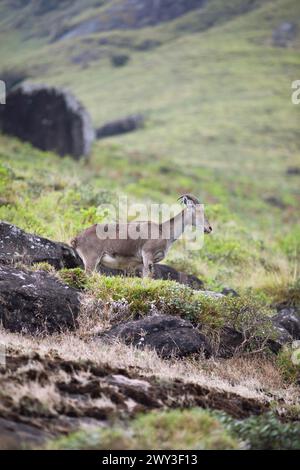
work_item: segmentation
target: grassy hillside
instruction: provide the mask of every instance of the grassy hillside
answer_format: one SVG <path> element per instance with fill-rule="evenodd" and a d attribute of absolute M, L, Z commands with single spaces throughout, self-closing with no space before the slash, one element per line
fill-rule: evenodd
<path fill-rule="evenodd" d="M 134 112 L 144 113 L 147 119 L 145 130 L 95 143 L 89 164 L 79 164 L 44 154 L 1 136 L 2 183 L 6 190 L 0 210 L 0 217 L 47 236 L 67 240 L 84 226 L 102 218 L 95 213 L 99 203 L 115 200 L 118 193 L 126 193 L 133 200 L 151 202 L 172 202 L 185 191 L 197 194 L 205 204 L 215 233 L 206 239 L 204 250 L 185 253 L 179 245 L 170 252 L 169 260 L 173 265 L 202 276 L 211 285 L 229 284 L 233 286 L 263 285 L 276 277 L 287 279 L 296 275 L 299 259 L 299 175 L 287 175 L 287 168 L 300 166 L 299 126 L 300 107 L 291 104 L 291 82 L 299 77 L 299 33 L 287 49 L 272 45 L 272 31 L 282 21 L 299 21 L 299 1 L 254 2 L 251 8 L 243 1 L 233 1 L 224 9 L 223 3 L 212 0 L 205 8 L 152 28 L 103 32 L 55 42 L 46 28 L 41 35 L 43 22 L 62 24 L 76 23 L 95 14 L 102 6 L 80 9 L 78 2 L 72 2 L 72 12 L 63 7 L 39 14 L 38 30 L 29 26 L 37 13 L 30 10 L 33 1 L 26 7 L 27 15 L 17 32 L 15 28 L 19 17 L 12 13 L 10 2 L 2 4 L 1 36 L 6 38 L 6 46 L 0 54 L 2 70 L 25 70 L 32 80 L 66 87 L 74 91 L 90 111 L 95 125 Z M 124 67 L 114 67 L 110 58 L 119 53 L 128 55 L 129 60 Z M 146 40 L 156 41 L 153 49 L 140 51 L 138 46 Z M 216 16 L 210 28 L 200 22 L 212 12 Z M 89 59 L 83 64 L 73 64 L 72 57 L 81 55 Z"/>
<path fill-rule="evenodd" d="M 270 353 L 208 359 L 162 360 L 152 351 L 139 351 L 118 343 L 110 345 L 94 341 L 94 332 L 108 327 L 112 304 L 120 302 L 124 319 L 146 314 L 154 308 L 198 322 L 211 334 L 225 325 L 250 333 L 250 339 L 265 338 L 267 320 L 279 304 L 299 308 L 300 228 L 300 106 L 291 104 L 291 82 L 300 78 L 300 2 L 296 0 L 211 0 L 175 19 L 151 26 L 134 23 L 134 10 L 112 27 L 111 9 L 137 2 L 125 0 L 89 0 L 85 2 L 64 0 L 5 0 L 0 3 L 0 79 L 12 73 L 25 74 L 30 81 L 65 87 L 73 91 L 89 110 L 95 126 L 132 113 L 143 113 L 146 119 L 145 128 L 133 133 L 95 142 L 90 159 L 79 162 L 35 149 L 31 145 L 0 134 L 0 220 L 7 220 L 26 230 L 66 243 L 84 227 L 111 216 L 100 207 L 104 202 L 117 204 L 119 195 L 128 195 L 129 202 L 174 203 L 179 195 L 186 192 L 194 193 L 205 203 L 206 213 L 214 230 L 200 250 L 186 250 L 180 240 L 173 246 L 166 262 L 178 269 L 199 276 L 207 289 L 221 290 L 225 285 L 237 289 L 242 296 L 215 300 L 173 282 L 103 277 L 96 274 L 88 277 L 78 269 L 55 272 L 48 266 L 40 266 L 71 286 L 84 288 L 87 304 L 100 299 L 105 305 L 104 318 L 84 316 L 78 332 L 37 339 L 0 330 L 0 342 L 7 346 L 15 370 L 6 369 L 2 382 L 1 417 L 9 408 L 8 420 L 26 414 L 28 423 L 36 420 L 43 431 L 55 430 L 55 419 L 59 424 L 59 433 L 63 428 L 62 416 L 92 417 L 133 416 L 131 400 L 120 399 L 120 406 L 114 402 L 115 390 L 110 394 L 109 379 L 122 373 L 127 380 L 148 381 L 160 406 L 185 407 L 200 406 L 197 397 L 208 397 L 207 410 L 199 409 L 150 412 L 127 421 L 108 421 L 109 428 L 83 430 L 47 444 L 51 448 L 177 448 L 299 448 L 299 423 L 281 423 L 275 415 L 248 416 L 269 409 L 288 420 L 299 420 L 299 366 L 291 364 L 291 350 L 285 349 L 276 357 Z M 284 21 L 293 23 L 299 28 L 287 47 L 275 47 L 272 37 L 274 29 Z M 108 386 L 103 396 L 90 397 L 85 388 L 86 383 L 98 386 L 97 369 Z M 65 34 L 95 20 L 100 21 L 96 29 L 64 38 Z M 124 57 L 124 65 L 116 67 L 114 58 Z M 40 385 L 36 379 L 45 370 L 45 381 Z M 79 384 L 78 397 L 74 395 L 73 383 Z M 230 414 L 212 411 L 216 405 Z M 160 401 L 163 389 L 166 401 Z"/>

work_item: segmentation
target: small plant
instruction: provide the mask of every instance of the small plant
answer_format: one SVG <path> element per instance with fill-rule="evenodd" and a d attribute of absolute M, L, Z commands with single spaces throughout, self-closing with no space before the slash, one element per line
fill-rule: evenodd
<path fill-rule="evenodd" d="M 246 443 L 249 448 L 253 450 L 300 450 L 300 423 L 298 422 L 285 423 L 279 420 L 277 416 L 274 413 L 270 412 L 263 415 L 250 417 L 241 421 L 239 420 L 235 420 L 227 415 L 220 413 L 217 414 L 227 430 L 231 432 L 235 436 Z"/>
<path fill-rule="evenodd" d="M 85 289 L 85 288 L 87 284 L 87 276 L 83 270 L 79 268 L 75 268 L 73 269 L 64 269 L 60 270 L 57 274 L 60 280 L 71 287 L 78 289 Z"/>
<path fill-rule="evenodd" d="M 44 271 L 50 273 L 54 273 L 56 272 L 54 267 L 48 263 L 46 262 L 40 262 L 38 263 L 34 263 L 31 268 L 32 270 L 37 271 Z"/>
<path fill-rule="evenodd" d="M 300 383 L 300 348 L 293 348 L 290 346 L 286 346 L 281 349 L 276 358 L 276 363 L 279 368 L 281 373 L 283 377 L 287 383 Z"/>

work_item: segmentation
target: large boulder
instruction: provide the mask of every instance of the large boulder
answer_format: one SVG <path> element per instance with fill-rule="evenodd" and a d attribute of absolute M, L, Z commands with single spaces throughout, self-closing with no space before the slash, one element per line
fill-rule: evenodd
<path fill-rule="evenodd" d="M 63 331 L 67 329 L 73 330 L 77 325 L 77 320 L 80 310 L 80 295 L 78 291 L 60 282 L 53 276 L 43 271 L 37 271 L 33 272 L 14 268 L 9 266 L 0 266 L 0 322 L 4 328 L 12 332 L 37 333 L 50 333 Z"/>
<path fill-rule="evenodd" d="M 144 125 L 144 117 L 140 114 L 128 116 L 114 121 L 109 122 L 105 124 L 101 127 L 96 130 L 96 137 L 99 139 L 125 133 L 131 132 L 143 127 Z"/>
<path fill-rule="evenodd" d="M 110 340 L 117 339 L 121 340 L 128 345 L 133 345 L 139 348 L 147 348 L 154 349 L 161 357 L 166 358 L 174 356 L 179 357 L 183 357 L 195 353 L 203 352 L 207 358 L 211 355 L 211 349 L 206 337 L 197 330 L 190 322 L 174 316 L 164 315 L 152 315 L 140 320 L 130 321 L 113 327 L 105 333 L 104 338 Z"/>
<path fill-rule="evenodd" d="M 0 222 L 0 264 L 14 264 L 18 262 L 29 265 L 40 262 L 46 262 L 57 269 L 66 268 L 73 268 L 81 266 L 81 261 L 72 248 L 65 244 L 51 241 L 42 237 L 27 233 L 14 225 L 4 222 Z"/>
<path fill-rule="evenodd" d="M 9 93 L 6 99 L 6 105 L 1 107 L 0 118 L 0 128 L 4 133 L 18 137 L 22 140 L 30 142 L 36 147 L 43 150 L 57 152 L 60 156 L 70 155 L 78 159 L 89 154 L 94 137 L 94 131 L 89 114 L 71 93 L 61 89 L 40 85 L 36 85 L 25 83 L 14 89 Z"/>

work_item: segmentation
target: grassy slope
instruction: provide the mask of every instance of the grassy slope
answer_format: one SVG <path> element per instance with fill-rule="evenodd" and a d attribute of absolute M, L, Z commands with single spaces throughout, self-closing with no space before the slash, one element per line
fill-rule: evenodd
<path fill-rule="evenodd" d="M 208 286 L 215 287 L 226 284 L 236 287 L 257 286 L 261 288 L 260 296 L 270 295 L 277 302 L 286 297 L 299 299 L 299 287 L 287 291 L 285 284 L 298 276 L 300 233 L 297 225 L 299 218 L 299 176 L 286 176 L 287 166 L 300 166 L 299 129 L 299 108 L 290 102 L 291 81 L 299 78 L 299 36 L 289 49 L 273 48 L 271 42 L 272 29 L 283 19 L 299 22 L 300 4 L 295 0 L 264 2 L 254 10 L 234 18 L 229 8 L 246 4 L 241 0 L 230 0 L 224 17 L 224 2 L 212 0 L 204 12 L 190 14 L 171 23 L 151 29 L 96 34 L 84 39 L 48 44 L 47 27 L 60 22 L 61 12 L 54 11 L 37 23 L 29 9 L 23 26 L 15 28 L 22 15 L 7 9 L 9 2 L 1 2 L 0 11 L 0 53 L 1 69 L 26 68 L 35 80 L 66 86 L 72 89 L 88 107 L 96 125 L 130 112 L 144 112 L 148 118 L 146 128 L 136 133 L 96 143 L 90 161 L 78 163 L 36 150 L 13 139 L 0 136 L 0 219 L 6 219 L 24 228 L 58 240 L 67 240 L 83 227 L 104 217 L 95 209 L 103 202 L 115 201 L 117 193 L 126 193 L 133 200 L 173 202 L 180 192 L 190 191 L 202 197 L 215 230 L 201 251 L 185 252 L 179 243 L 170 253 L 169 260 L 173 265 L 204 277 Z M 160 361 L 150 353 L 133 353 L 127 348 L 120 352 L 97 350 L 85 342 L 72 348 L 69 343 L 77 340 L 72 335 L 63 339 L 63 345 L 70 357 L 77 361 L 90 357 L 95 361 L 98 354 L 108 362 L 121 358 L 119 366 L 131 368 L 136 366 L 145 373 L 176 378 L 188 376 L 191 381 L 200 381 L 218 389 L 230 386 L 238 394 L 289 403 L 297 403 L 299 391 L 296 386 L 286 385 L 277 363 L 269 359 L 262 365 L 257 358 L 174 363 Z M 139 310 L 158 295 L 169 295 L 169 283 L 149 282 L 149 290 L 137 280 L 114 281 L 99 279 L 95 276 L 91 287 L 96 295 L 135 299 Z M 215 419 L 204 413 L 200 421 L 196 410 L 195 416 L 197 432 L 207 419 L 212 428 L 190 440 L 189 427 L 183 424 L 185 445 L 221 448 L 237 445 Z M 287 435 L 286 429 L 272 420 L 272 424 L 245 424 L 243 439 L 259 438 L 259 444 L 267 445 L 261 433 L 262 426 L 267 439 L 276 432 Z M 174 420 L 182 421 L 184 414 L 170 415 L 171 427 L 160 422 L 165 446 L 177 447 L 178 436 L 172 434 Z M 134 446 L 139 445 L 117 426 L 106 437 L 110 445 Z M 88 447 L 92 445 L 89 432 L 88 440 L 83 433 L 53 445 L 61 447 Z M 86 68 L 71 63 L 70 57 L 84 51 L 98 53 L 99 57 Z M 127 53 L 131 59 L 124 68 L 113 68 L 110 61 L 111 54 Z M 95 12 L 87 8 L 83 12 L 78 2 L 72 2 L 74 24 Z M 163 44 L 152 51 L 140 52 L 135 48 L 146 39 L 155 39 Z M 133 422 L 130 429 L 152 429 L 151 415 Z M 223 11 L 223 19 L 206 31 L 207 22 L 217 18 L 216 11 Z M 285 207 L 280 209 L 264 201 L 268 197 L 276 197 Z M 94 441 L 95 448 L 103 446 L 103 436 L 97 430 Z M 63 356 L 57 337 L 49 346 Z M 110 43 L 101 49 L 97 42 L 105 36 Z M 31 340 L 12 335 L 12 344 Z M 281 365 L 286 374 L 290 371 L 290 358 Z M 185 314 L 190 313 L 193 303 L 188 298 Z M 157 437 L 154 431 L 150 448 Z M 36 339 L 31 346 L 36 351 Z M 73 275 L 62 271 L 61 276 Z"/>
<path fill-rule="evenodd" d="M 297 265 L 300 233 L 297 225 L 299 217 L 299 176 L 286 176 L 287 167 L 300 165 L 299 134 L 299 107 L 292 105 L 290 99 L 291 81 L 299 77 L 299 40 L 289 49 L 273 48 L 271 42 L 272 29 L 282 20 L 296 20 L 299 16 L 299 3 L 293 0 L 264 2 L 261 7 L 208 30 L 191 34 L 182 34 L 182 24 L 193 26 L 193 13 L 163 26 L 144 30 L 106 33 L 111 41 L 124 42 L 126 38 L 136 42 L 149 37 L 159 39 L 163 44 L 154 50 L 141 53 L 132 48 L 110 45 L 102 49 L 96 43 L 103 34 L 93 35 L 87 38 L 49 44 L 44 39 L 31 38 L 21 43 L 15 31 L 9 34 L 8 46 L 0 55 L 4 69 L 15 66 L 29 68 L 35 80 L 66 86 L 72 89 L 88 107 L 96 124 L 133 112 L 144 112 L 148 118 L 146 129 L 139 132 L 95 143 L 90 163 L 82 169 L 72 162 L 53 159 L 2 137 L 1 142 L 4 163 L 19 175 L 26 165 L 29 181 L 13 180 L 12 206 L 1 206 L 0 216 L 45 235 L 66 240 L 83 225 L 96 220 L 94 206 L 111 196 L 96 193 L 106 189 L 126 193 L 136 200 L 173 202 L 179 193 L 189 191 L 199 195 L 206 204 L 215 232 L 213 236 L 206 238 L 205 248 L 200 252 L 183 253 L 180 249 L 171 251 L 170 260 L 174 265 L 207 277 L 208 282 L 217 284 L 250 285 L 267 279 L 269 271 L 282 271 L 284 276 Z M 101 52 L 102 57 L 85 68 L 70 63 L 70 54 L 85 50 Z M 113 68 L 108 57 L 120 49 L 130 54 L 130 62 L 123 68 Z M 283 209 L 271 205 L 264 200 L 274 196 L 284 205 Z M 58 207 L 54 215 L 53 205 Z"/>

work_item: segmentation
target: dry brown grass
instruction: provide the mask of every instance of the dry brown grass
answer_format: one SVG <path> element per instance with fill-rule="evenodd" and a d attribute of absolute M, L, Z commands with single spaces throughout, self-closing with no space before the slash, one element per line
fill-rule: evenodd
<path fill-rule="evenodd" d="M 221 391 L 232 392 L 246 398 L 251 398 L 268 403 L 275 402 L 280 402 L 282 407 L 294 405 L 299 402 L 300 394 L 299 386 L 291 385 L 286 385 L 273 360 L 259 357 L 239 357 L 228 359 L 199 359 L 171 360 L 167 361 L 160 359 L 154 351 L 142 351 L 117 343 L 110 345 L 94 339 L 83 339 L 70 333 L 42 338 L 34 338 L 10 333 L 0 330 L 0 344 L 4 344 L 8 348 L 17 349 L 21 354 L 30 355 L 38 354 L 45 357 L 54 357 L 58 355 L 62 359 L 76 362 L 91 361 L 96 365 L 107 365 L 112 368 L 120 368 L 138 372 L 139 375 L 147 377 L 154 376 L 163 380 L 171 380 L 180 379 L 187 383 L 193 383 Z M 44 391 L 39 400 L 43 403 L 48 395 L 52 400 L 58 400 L 57 396 L 50 389 Z M 21 389 L 14 395 L 24 394 L 39 394 L 39 390 L 33 389 L 27 390 Z"/>

